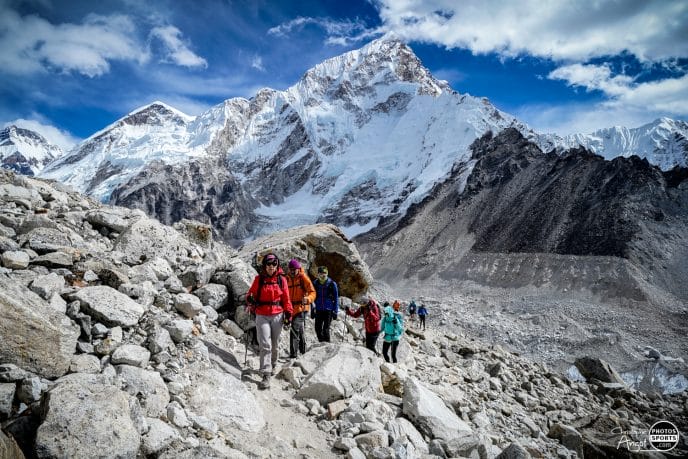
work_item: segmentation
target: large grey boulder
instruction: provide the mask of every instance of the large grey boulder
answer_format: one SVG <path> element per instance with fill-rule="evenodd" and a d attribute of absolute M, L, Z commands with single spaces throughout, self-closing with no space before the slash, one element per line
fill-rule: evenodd
<path fill-rule="evenodd" d="M 226 432 L 230 432 L 235 429 L 253 432 L 258 432 L 265 424 L 264 414 L 261 406 L 243 383 L 232 376 L 213 369 L 199 369 L 193 372 L 195 378 L 187 388 L 187 401 L 186 408 L 193 412 L 217 423 L 218 427 Z"/>
<path fill-rule="evenodd" d="M 88 211 L 85 216 L 84 219 L 93 225 L 105 227 L 109 229 L 120 233 L 124 231 L 129 227 L 130 221 L 124 218 L 123 212 L 118 208 L 110 208 L 108 209 L 97 209 Z"/>
<path fill-rule="evenodd" d="M 117 365 L 116 370 L 123 383 L 123 389 L 131 395 L 137 397 L 146 416 L 151 417 L 158 417 L 165 413 L 166 407 L 170 400 L 170 396 L 167 386 L 158 372 L 146 370 L 135 366 L 125 365 Z"/>
<path fill-rule="evenodd" d="M 421 432 L 431 438 L 450 440 L 460 431 L 472 431 L 469 425 L 463 421 L 450 409 L 444 403 L 435 393 L 414 378 L 410 377 L 404 382 L 403 412 Z"/>
<path fill-rule="evenodd" d="M 109 326 L 118 326 L 129 327 L 137 324 L 139 320 L 144 313 L 144 307 L 127 296 L 108 286 L 94 286 L 82 288 L 73 296 L 81 302 L 81 306 L 83 310 L 97 320 Z"/>
<path fill-rule="evenodd" d="M 85 248 L 87 245 L 81 236 L 66 228 L 56 228 L 38 227 L 21 236 L 20 241 L 26 240 L 26 243 L 29 248 L 40 254 L 74 248 Z"/>
<path fill-rule="evenodd" d="M 36 451 L 38 457 L 52 458 L 63 457 L 101 457 L 136 458 L 141 439 L 130 413 L 129 396 L 115 386 L 96 383 L 87 384 L 75 379 L 59 383 L 46 394 L 41 407 L 44 414 L 44 420 L 36 434 Z"/>
<path fill-rule="evenodd" d="M 48 300 L 56 293 L 60 293 L 65 284 L 64 277 L 60 276 L 55 273 L 50 273 L 50 274 L 39 276 L 34 279 L 29 288 L 44 299 Z"/>
<path fill-rule="evenodd" d="M 174 296 L 174 303 L 175 309 L 181 313 L 188 318 L 192 318 L 198 315 L 203 309 L 203 305 L 198 297 L 194 295 L 187 293 L 181 293 Z"/>
<path fill-rule="evenodd" d="M 376 356 L 365 348 L 348 345 L 323 344 L 312 348 L 308 353 L 304 354 L 301 360 L 301 365 L 308 374 L 296 395 L 299 399 L 316 399 L 322 406 L 337 400 L 351 397 L 356 394 L 366 393 L 371 395 L 380 390 L 381 386 L 381 376 Z"/>
<path fill-rule="evenodd" d="M 224 306 L 227 302 L 228 298 L 228 288 L 224 285 L 210 283 L 194 291 L 193 294 L 199 298 L 203 304 L 217 310 Z"/>
<path fill-rule="evenodd" d="M 301 226 L 277 232 L 250 242 L 243 246 L 238 255 L 245 261 L 250 263 L 255 253 L 262 254 L 269 250 L 275 253 L 280 259 L 284 267 L 292 257 L 302 261 L 302 265 L 315 277 L 318 265 L 327 265 L 330 277 L 338 282 L 340 295 L 351 298 L 355 298 L 368 290 L 373 280 L 367 265 L 363 260 L 356 247 L 341 231 L 338 227 L 330 224 L 318 224 Z"/>
<path fill-rule="evenodd" d="M 150 353 L 146 348 L 133 344 L 124 344 L 112 352 L 111 359 L 111 363 L 114 365 L 124 364 L 125 365 L 130 365 L 138 367 L 146 367 L 150 359 Z"/>
<path fill-rule="evenodd" d="M 625 383 L 618 373 L 613 369 L 609 363 L 599 358 L 587 357 L 578 358 L 573 364 L 587 380 L 594 379 L 608 383 L 616 383 L 625 385 Z"/>
<path fill-rule="evenodd" d="M 61 376 L 69 370 L 72 355 L 75 351 L 76 343 L 80 330 L 67 316 L 53 309 L 42 299 L 34 293 L 0 274 L 0 362 L 13 364 L 47 378 L 53 378 Z"/>
<path fill-rule="evenodd" d="M 148 418 L 147 422 L 149 426 L 149 431 L 143 436 L 142 443 L 142 452 L 147 456 L 152 456 L 157 457 L 158 453 L 162 451 L 174 441 L 177 440 L 181 440 L 181 436 L 176 429 L 167 423 L 156 418 Z"/>
<path fill-rule="evenodd" d="M 134 264 L 158 257 L 163 258 L 175 265 L 178 258 L 187 256 L 193 245 L 172 228 L 163 225 L 157 221 L 146 217 L 142 217 L 134 223 L 116 239 L 113 249 L 123 253 L 125 263 Z"/>

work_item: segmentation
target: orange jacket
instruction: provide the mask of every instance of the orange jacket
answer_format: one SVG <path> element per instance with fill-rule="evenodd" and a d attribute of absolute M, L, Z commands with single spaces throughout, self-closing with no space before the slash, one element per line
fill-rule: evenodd
<path fill-rule="evenodd" d="M 285 311 L 292 315 L 293 309 L 290 299 L 286 278 L 279 267 L 274 276 L 269 276 L 263 272 L 255 277 L 252 285 L 247 294 L 247 298 L 254 298 L 255 310 L 256 315 L 275 315 Z M 260 286 L 260 293 L 258 291 Z"/>
<path fill-rule="evenodd" d="M 309 277 L 304 273 L 302 269 L 297 269 L 294 276 L 288 273 L 286 277 L 289 289 L 290 297 L 293 305 L 294 315 L 296 315 L 302 312 L 308 312 L 310 308 L 310 304 L 315 301 L 316 293 L 314 286 Z M 302 300 L 305 296 L 307 300 L 307 304 L 304 305 Z"/>

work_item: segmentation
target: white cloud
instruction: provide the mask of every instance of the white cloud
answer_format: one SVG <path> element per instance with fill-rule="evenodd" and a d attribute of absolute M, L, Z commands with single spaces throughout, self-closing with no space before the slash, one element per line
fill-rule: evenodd
<path fill-rule="evenodd" d="M 565 0 L 523 0 L 516 2 L 505 2 L 501 0 L 469 0 L 458 2 L 451 0 L 376 0 L 384 30 L 394 32 L 404 40 L 430 42 L 453 48 L 465 48 L 477 54 L 496 53 L 508 57 L 530 55 L 557 60 L 585 61 L 596 56 L 615 55 L 627 51 L 642 61 L 660 61 L 673 57 L 688 55 L 687 35 L 688 27 L 688 2 L 681 0 L 649 0 L 641 2 L 586 0 L 573 1 Z"/>
<path fill-rule="evenodd" d="M 261 57 L 256 55 L 252 58 L 250 66 L 253 68 L 258 70 L 265 73 L 265 69 L 263 65 L 262 59 Z"/>
<path fill-rule="evenodd" d="M 268 34 L 279 36 L 286 36 L 294 31 L 298 31 L 309 25 L 320 28 L 326 32 L 327 36 L 326 43 L 336 45 L 345 45 L 367 39 L 381 32 L 373 30 L 367 28 L 365 22 L 359 19 L 351 20 L 335 20 L 328 18 L 298 17 L 292 20 L 274 27 L 268 30 Z"/>
<path fill-rule="evenodd" d="M 75 72 L 90 77 L 96 77 L 109 73 L 111 61 L 123 61 L 144 64 L 150 60 L 151 53 L 149 44 L 140 39 L 141 35 L 132 17 L 121 14 L 104 15 L 88 14 L 80 24 L 69 23 L 53 24 L 36 15 L 22 16 L 4 5 L 0 4 L 0 72 L 16 75 L 29 75 L 34 73 L 50 71 L 65 72 Z M 151 30 L 149 37 L 159 40 L 165 53 L 164 60 L 178 65 L 188 67 L 207 67 L 206 61 L 192 52 L 182 40 L 180 30 L 171 25 L 164 27 L 156 27 Z"/>
<path fill-rule="evenodd" d="M 141 63 L 147 60 L 147 53 L 135 39 L 135 27 L 130 18 L 122 15 L 101 16 L 97 15 L 88 15 L 81 24 L 64 24 L 54 25 L 42 18 L 33 15 L 21 17 L 14 11 L 6 9 L 0 15 L 0 60 L 0 69 L 9 73 L 23 75 L 50 69 L 65 72 L 74 71 L 90 77 L 99 76 L 109 71 L 111 60 L 129 60 Z"/>
<path fill-rule="evenodd" d="M 81 140 L 70 133 L 34 119 L 24 119 L 20 118 L 7 122 L 3 123 L 3 127 L 13 125 L 34 131 L 41 135 L 49 142 L 60 147 L 65 152 L 69 150 Z"/>
<path fill-rule="evenodd" d="M 610 99 L 604 103 L 606 107 L 620 108 L 670 114 L 674 116 L 688 116 L 688 74 L 678 78 L 670 78 L 648 82 L 636 83 L 633 78 L 625 75 L 612 76 L 611 70 L 605 65 L 590 65 L 575 64 L 567 66 L 560 67 L 549 74 L 549 78 L 563 80 L 573 86 L 581 86 L 589 90 L 600 90 Z"/>
<path fill-rule="evenodd" d="M 207 68 L 207 61 L 203 58 L 197 55 L 182 41 L 181 37 L 182 33 L 179 29 L 171 25 L 152 28 L 151 33 L 151 37 L 160 40 L 165 49 L 166 54 L 163 60 L 166 62 L 171 62 L 184 67 L 198 67 Z"/>

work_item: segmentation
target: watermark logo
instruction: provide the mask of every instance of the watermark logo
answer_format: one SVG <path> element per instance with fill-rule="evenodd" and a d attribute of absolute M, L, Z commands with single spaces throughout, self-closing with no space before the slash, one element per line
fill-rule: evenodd
<path fill-rule="evenodd" d="M 623 448 L 633 452 L 646 452 L 659 451 L 666 452 L 675 448 L 678 444 L 680 440 L 680 432 L 674 424 L 668 421 L 663 420 L 655 423 L 648 431 L 628 430 L 623 430 L 619 427 L 613 429 L 611 434 L 618 434 L 619 438 L 617 445 L 617 449 Z"/>
<path fill-rule="evenodd" d="M 680 433 L 676 426 L 672 423 L 667 421 L 659 421 L 652 426 L 649 431 L 649 444 L 655 449 L 659 451 L 669 451 L 677 446 L 680 438 Z"/>

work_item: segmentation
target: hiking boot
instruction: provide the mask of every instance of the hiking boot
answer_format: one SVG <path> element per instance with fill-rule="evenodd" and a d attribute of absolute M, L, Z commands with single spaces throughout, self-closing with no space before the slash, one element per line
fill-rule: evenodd
<path fill-rule="evenodd" d="M 258 385 L 259 389 L 263 390 L 271 388 L 270 387 L 270 376 L 266 374 L 267 375 L 263 375 L 262 379 Z"/>

